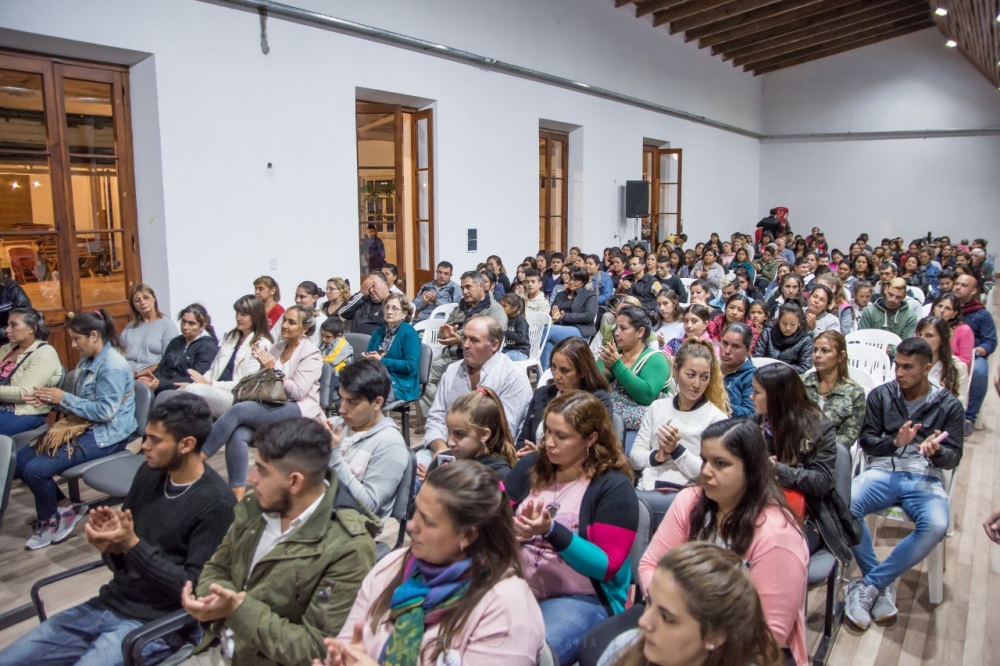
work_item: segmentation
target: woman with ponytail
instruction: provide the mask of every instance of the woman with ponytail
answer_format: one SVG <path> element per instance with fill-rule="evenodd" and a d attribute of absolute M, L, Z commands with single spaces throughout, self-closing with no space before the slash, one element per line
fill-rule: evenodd
<path fill-rule="evenodd" d="M 195 303 L 183 308 L 178 317 L 182 334 L 171 340 L 153 373 L 137 377 L 137 381 L 145 383 L 158 395 L 166 391 L 181 388 L 192 382 L 189 370 L 201 374 L 207 373 L 219 350 L 218 339 L 211 323 L 211 318 L 203 305 Z"/>
<path fill-rule="evenodd" d="M 598 666 L 777 666 L 785 661 L 765 621 L 760 600 L 747 567 L 738 555 L 717 545 L 703 542 L 691 542 L 677 546 L 662 557 L 654 571 L 648 591 L 648 599 L 639 622 L 639 628 L 622 634 L 609 646 Z"/>
<path fill-rule="evenodd" d="M 523 577 L 510 500 L 496 474 L 489 468 L 470 460 L 459 460 L 430 471 L 416 497 L 414 517 L 406 524 L 411 544 L 384 557 L 365 578 L 352 609 L 337 639 L 325 639 L 328 654 L 324 662 L 314 661 L 314 666 L 341 664 L 364 666 L 429 666 L 435 664 L 473 664 L 477 666 L 535 666 L 545 641 L 543 619 L 531 590 Z"/>
<path fill-rule="evenodd" d="M 452 403 L 447 412 L 446 421 L 448 429 L 447 450 L 443 455 L 459 460 L 473 460 L 492 468 L 502 481 L 517 461 L 514 443 L 500 399 L 492 389 L 481 386 L 462 395 Z M 449 459 L 436 456 L 428 468 L 429 473 Z"/>
<path fill-rule="evenodd" d="M 124 449 L 129 436 L 136 430 L 134 384 L 133 373 L 124 355 L 125 347 L 118 335 L 110 314 L 104 309 L 78 314 L 66 326 L 73 347 L 82 357 L 75 371 L 75 389 L 69 393 L 57 388 L 38 388 L 24 395 L 25 403 L 34 406 L 52 406 L 66 415 L 29 446 L 21 448 L 17 454 L 15 478 L 21 478 L 34 494 L 37 519 L 33 533 L 25 547 L 33 550 L 66 540 L 88 511 L 87 504 L 71 505 L 62 510 L 58 508 L 60 491 L 53 477 L 80 463 L 101 458 Z"/>

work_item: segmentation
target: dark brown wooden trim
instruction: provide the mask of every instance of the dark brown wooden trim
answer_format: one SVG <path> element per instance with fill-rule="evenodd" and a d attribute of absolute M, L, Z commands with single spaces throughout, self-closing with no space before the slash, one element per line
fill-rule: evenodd
<path fill-rule="evenodd" d="M 685 4 L 688 0 L 641 0 L 636 3 L 636 17 L 641 17 L 663 9 L 678 5 Z"/>
<path fill-rule="evenodd" d="M 818 11 L 820 3 L 828 7 L 833 3 L 840 1 L 845 3 L 849 0 L 780 0 L 780 1 L 745 14 L 726 18 L 697 28 L 686 30 L 685 35 L 685 41 L 701 40 L 711 35 L 752 24 L 760 24 L 773 19 L 776 25 L 792 19 L 782 15 L 794 13 L 795 9 L 802 12 L 810 11 Z"/>
<path fill-rule="evenodd" d="M 427 109 L 414 112 L 411 116 L 411 159 L 413 175 L 413 235 L 412 248 L 415 280 L 411 290 L 414 295 L 421 285 L 430 281 L 434 276 L 436 265 L 436 251 L 434 195 L 434 154 L 433 109 Z M 419 203 L 420 193 L 419 189 L 420 181 L 418 175 L 420 171 L 427 171 L 428 193 L 428 240 L 429 250 L 428 255 L 429 263 L 427 271 L 420 268 L 420 239 L 419 224 L 426 219 L 420 217 Z M 419 169 L 418 153 L 417 122 L 425 119 L 427 126 L 427 166 L 423 169 Z"/>
<path fill-rule="evenodd" d="M 737 0 L 733 2 L 728 2 L 724 5 L 707 10 L 686 18 L 680 19 L 670 24 L 670 33 L 674 34 L 726 20 L 730 18 L 737 17 L 757 10 L 769 8 L 775 4 L 774 0 Z"/>

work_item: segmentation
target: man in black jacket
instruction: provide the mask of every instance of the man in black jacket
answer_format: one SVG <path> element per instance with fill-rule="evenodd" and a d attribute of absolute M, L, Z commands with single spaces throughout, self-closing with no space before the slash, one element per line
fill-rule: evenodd
<path fill-rule="evenodd" d="M 202 569 L 224 537 L 233 519 L 235 499 L 226 482 L 201 460 L 200 450 L 212 427 L 210 409 L 202 398 L 183 392 L 158 404 L 151 410 L 142 449 L 147 462 L 137 472 L 121 510 L 103 507 L 93 510 L 85 528 L 88 541 L 101 552 L 104 561 L 114 574 L 110 582 L 101 588 L 97 597 L 53 616 L 0 652 L 0 663 L 10 666 L 44 663 L 90 663 L 114 666 L 123 664 L 121 645 L 125 635 L 144 624 L 180 609 L 181 592 L 187 582 L 196 582 Z M 174 635 L 148 642 L 142 653 L 146 663 L 158 663 L 180 647 L 183 639 Z"/>
<path fill-rule="evenodd" d="M 670 257 L 660 255 L 657 260 L 657 271 L 656 280 L 661 288 L 668 288 L 674 291 L 677 295 L 680 302 L 688 302 L 688 294 L 683 284 L 678 276 L 672 274 L 670 270 Z M 660 289 L 654 289 L 658 296 Z"/>
<path fill-rule="evenodd" d="M 385 325 L 382 308 L 385 300 L 390 294 L 388 279 L 381 271 L 374 271 L 366 277 L 359 292 L 352 296 L 350 300 L 341 307 L 339 313 L 342 318 L 353 322 L 351 326 L 351 332 L 370 335 L 378 328 Z"/>
<path fill-rule="evenodd" d="M 945 389 L 931 384 L 928 379 L 933 357 L 930 346 L 921 338 L 907 338 L 896 349 L 896 380 L 878 387 L 869 394 L 859 442 L 869 461 L 866 471 L 853 480 L 851 510 L 859 520 L 899 503 L 915 524 L 915 530 L 900 542 L 882 562 L 877 559 L 871 535 L 865 524 L 862 543 L 851 548 L 863 575 L 846 587 L 846 616 L 857 628 L 866 629 L 872 621 L 886 620 L 896 615 L 894 581 L 909 569 L 919 564 L 945 536 L 950 521 L 949 502 L 942 470 L 953 470 L 962 458 L 964 410 L 958 399 Z"/>

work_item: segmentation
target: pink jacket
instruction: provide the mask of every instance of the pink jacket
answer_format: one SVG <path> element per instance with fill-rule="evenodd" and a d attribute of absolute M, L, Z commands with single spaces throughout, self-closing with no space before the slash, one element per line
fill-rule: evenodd
<path fill-rule="evenodd" d="M 316 418 L 322 415 L 319 403 L 319 384 L 322 368 L 322 360 L 320 350 L 307 338 L 303 337 L 289 359 L 284 386 L 288 399 L 297 403 L 304 418 Z M 276 368 L 280 363 L 280 357 L 287 345 L 283 339 L 270 348 L 269 352 L 275 359 Z"/>
<path fill-rule="evenodd" d="M 457 661 L 439 660 L 438 663 L 458 663 L 477 666 L 535 666 L 545 641 L 544 621 L 539 607 L 527 583 L 521 578 L 512 576 L 503 580 L 484 596 L 469 615 L 460 634 L 455 638 L 449 651 L 458 653 Z M 374 659 L 378 658 L 391 633 L 391 624 L 379 623 L 377 633 L 372 633 L 368 616 L 369 608 L 397 574 L 409 549 L 400 549 L 383 558 L 365 578 L 354 604 L 338 638 L 343 641 L 351 641 L 355 622 L 364 623 L 363 642 L 367 654 Z M 437 637 L 439 627 L 435 625 L 425 631 L 424 644 Z M 424 660 L 421 665 L 428 666 L 434 662 Z"/>
<path fill-rule="evenodd" d="M 750 563 L 750 574 L 760 598 L 765 619 L 779 646 L 788 646 L 799 666 L 809 663 L 805 642 L 805 603 L 809 554 L 805 539 L 794 524 L 788 522 L 782 512 L 775 507 L 765 510 L 745 559 Z M 692 487 L 680 491 L 655 534 L 639 565 L 640 586 L 647 593 L 655 569 L 660 559 L 672 548 L 688 541 L 691 513 L 701 494 L 701 489 Z"/>
<path fill-rule="evenodd" d="M 963 323 L 956 327 L 952 333 L 951 344 L 953 355 L 965 363 L 970 371 L 973 359 L 974 339 L 974 333 L 969 325 Z"/>

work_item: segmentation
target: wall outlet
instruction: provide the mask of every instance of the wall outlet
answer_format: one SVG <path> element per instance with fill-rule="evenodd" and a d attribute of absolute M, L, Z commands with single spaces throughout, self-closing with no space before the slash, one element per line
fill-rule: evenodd
<path fill-rule="evenodd" d="M 278 266 L 278 262 L 277 257 L 270 257 L 269 260 L 269 270 L 277 270 Z"/>

